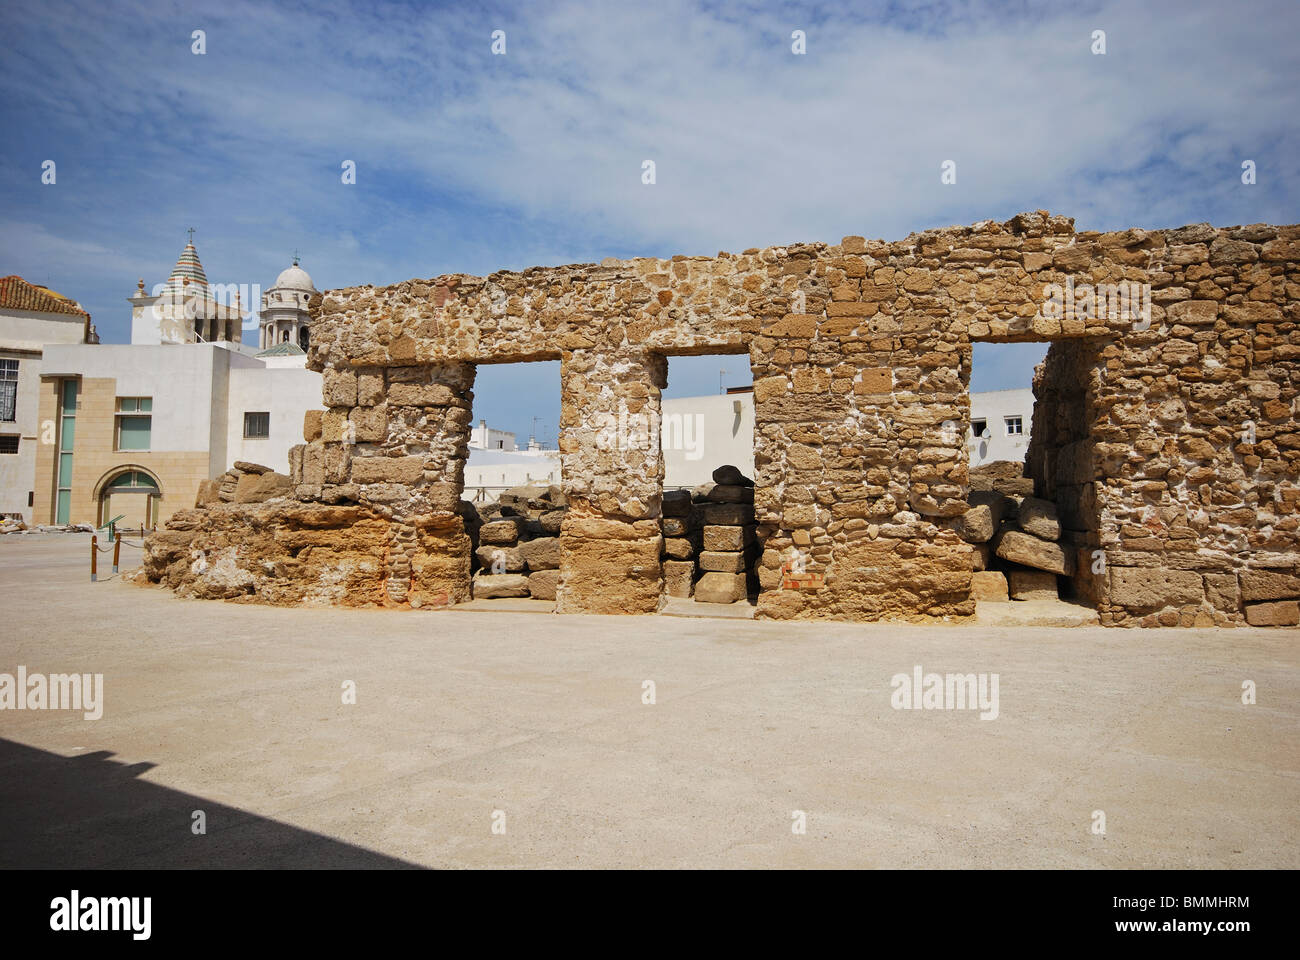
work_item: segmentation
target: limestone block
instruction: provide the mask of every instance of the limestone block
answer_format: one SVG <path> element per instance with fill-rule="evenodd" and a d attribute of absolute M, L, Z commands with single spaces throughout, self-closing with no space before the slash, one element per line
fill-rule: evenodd
<path fill-rule="evenodd" d="M 745 572 L 745 554 L 740 552 L 704 551 L 699 554 L 698 561 L 701 570 L 734 573 Z"/>
<path fill-rule="evenodd" d="M 692 593 L 695 569 L 695 564 L 690 561 L 666 560 L 663 564 L 664 591 L 666 595 L 674 597 L 690 597 Z"/>
<path fill-rule="evenodd" d="M 693 557 L 697 551 L 697 543 L 691 538 L 669 538 L 665 537 L 663 549 L 664 555 L 679 560 L 685 560 Z"/>
<path fill-rule="evenodd" d="M 523 518 L 506 518 L 483 524 L 479 531 L 480 542 L 485 545 L 510 546 L 516 544 L 524 524 Z"/>
<path fill-rule="evenodd" d="M 707 497 L 710 502 L 733 503 L 753 503 L 754 495 L 754 488 L 750 486 L 723 484 L 715 484 L 708 493 Z"/>
<path fill-rule="evenodd" d="M 986 602 L 999 602 L 1008 601 L 1008 583 L 1004 574 L 999 571 L 977 571 L 972 574 L 970 593 L 974 600 Z"/>
<path fill-rule="evenodd" d="M 1254 626 L 1293 626 L 1300 625 L 1300 602 L 1292 600 L 1250 604 L 1245 607 L 1247 623 Z"/>
<path fill-rule="evenodd" d="M 709 551 L 739 551 L 754 543 L 754 526 L 720 526 L 710 525 L 703 528 L 703 549 Z"/>
<path fill-rule="evenodd" d="M 1246 604 L 1300 597 L 1300 577 L 1284 572 L 1261 570 L 1249 570 L 1241 573 L 1241 597 Z"/>
<path fill-rule="evenodd" d="M 1109 566 L 1110 586 L 1109 600 L 1114 604 L 1136 608 L 1149 609 L 1198 603 L 1204 599 L 1204 588 L 1201 574 L 1195 571 L 1185 571 L 1157 568 Z"/>
<path fill-rule="evenodd" d="M 706 572 L 695 585 L 695 598 L 697 602 L 714 603 L 730 603 L 746 599 L 747 595 L 746 576 L 742 574 L 719 572 Z"/>
<path fill-rule="evenodd" d="M 530 593 L 529 577 L 519 574 L 508 573 L 496 575 L 479 573 L 473 578 L 473 599 L 516 597 L 528 597 Z"/>
<path fill-rule="evenodd" d="M 972 507 L 959 517 L 956 522 L 956 530 L 962 538 L 972 543 L 983 543 L 991 539 L 995 531 L 995 527 L 990 507 L 985 504 Z"/>
<path fill-rule="evenodd" d="M 484 545 L 476 549 L 475 554 L 481 569 L 489 574 L 516 573 L 523 571 L 525 567 L 525 559 L 518 547 Z"/>
<path fill-rule="evenodd" d="M 730 525 L 737 526 L 753 523 L 755 518 L 754 509 L 751 505 L 744 503 L 712 503 L 702 507 L 703 523 L 713 525 Z"/>
<path fill-rule="evenodd" d="M 996 553 L 1001 558 L 1037 569 L 1070 576 L 1074 571 L 1074 559 L 1073 554 L 1065 552 L 1059 545 L 1016 530 L 1007 530 L 1001 536 L 997 544 Z M 1199 592 L 1199 577 L 1197 577 L 1197 587 Z"/>
<path fill-rule="evenodd" d="M 384 457 L 353 457 L 351 468 L 351 481 L 360 484 L 385 483 L 414 484 L 422 478 L 425 458 L 417 456 L 397 457 Z"/>
<path fill-rule="evenodd" d="M 557 569 L 560 565 L 561 552 L 560 541 L 558 537 L 544 537 L 521 543 L 518 549 L 530 570 L 535 571 L 551 569 Z"/>
<path fill-rule="evenodd" d="M 1018 523 L 1024 531 L 1042 539 L 1054 541 L 1060 539 L 1060 525 L 1055 504 L 1049 501 L 1034 497 L 1025 497 L 1020 504 L 1018 514 Z"/>
<path fill-rule="evenodd" d="M 528 578 L 528 582 L 530 594 L 533 599 L 550 600 L 556 599 L 560 574 L 558 569 L 543 569 L 531 573 Z"/>
<path fill-rule="evenodd" d="M 1058 586 L 1056 574 L 1036 571 L 1012 570 L 1007 573 L 1010 597 L 1015 600 L 1058 599 Z"/>

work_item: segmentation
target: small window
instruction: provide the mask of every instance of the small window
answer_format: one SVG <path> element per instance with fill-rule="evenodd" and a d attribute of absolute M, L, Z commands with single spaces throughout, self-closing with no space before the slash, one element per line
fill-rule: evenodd
<path fill-rule="evenodd" d="M 972 421 L 972 436 L 979 438 L 987 436 L 987 419 L 978 419 Z"/>
<path fill-rule="evenodd" d="M 16 404 L 19 361 L 15 359 L 0 359 L 0 421 L 13 423 L 16 419 Z"/>
<path fill-rule="evenodd" d="M 152 397 L 118 397 L 117 402 L 116 433 L 116 449 L 120 451 L 148 451 L 151 447 L 151 421 Z"/>
<path fill-rule="evenodd" d="M 269 412 L 245 412 L 244 417 L 244 438 L 265 438 L 269 436 Z"/>
<path fill-rule="evenodd" d="M 1023 434 L 1022 418 L 1018 416 L 1012 417 L 1005 417 L 1006 433 L 1009 436 L 1017 436 Z"/>
<path fill-rule="evenodd" d="M 9 455 L 19 453 L 20 435 L 0 435 L 0 454 Z"/>

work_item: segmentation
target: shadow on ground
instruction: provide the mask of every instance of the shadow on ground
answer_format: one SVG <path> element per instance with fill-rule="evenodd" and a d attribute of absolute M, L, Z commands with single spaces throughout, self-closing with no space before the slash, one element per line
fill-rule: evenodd
<path fill-rule="evenodd" d="M 137 779 L 155 765 L 147 763 L 127 765 L 114 760 L 109 750 L 65 757 L 0 738 L 0 868 L 191 868 L 195 869 L 282 868 L 415 869 L 419 866 L 199 797 Z M 196 809 L 205 813 L 207 834 L 195 835 L 191 827 Z"/>

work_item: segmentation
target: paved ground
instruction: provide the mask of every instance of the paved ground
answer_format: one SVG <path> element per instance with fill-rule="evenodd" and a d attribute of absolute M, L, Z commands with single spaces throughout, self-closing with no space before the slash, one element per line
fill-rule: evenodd
<path fill-rule="evenodd" d="M 105 716 L 96 722 L 68 712 L 0 711 L 0 865 L 135 866 L 143 865 L 516 866 L 1300 867 L 1300 634 L 1295 631 L 1133 631 L 1075 628 L 801 624 L 660 617 L 562 617 L 524 613 L 301 610 L 179 600 L 160 590 L 87 579 L 85 536 L 0 537 L 0 672 L 101 672 L 105 679 Z M 999 674 L 999 717 L 983 721 L 971 710 L 892 710 L 890 678 L 919 664 L 925 671 Z M 1257 684 L 1258 704 L 1241 704 L 1242 681 Z M 355 681 L 357 704 L 341 704 L 341 684 Z M 206 812 L 206 836 L 190 831 L 195 809 Z M 1090 833 L 1094 810 L 1105 812 L 1105 836 Z M 792 833 L 793 811 L 806 813 L 807 834 Z M 656 704 L 641 702 L 646 679 L 656 684 Z M 505 812 L 505 835 L 491 832 L 497 810 Z"/>

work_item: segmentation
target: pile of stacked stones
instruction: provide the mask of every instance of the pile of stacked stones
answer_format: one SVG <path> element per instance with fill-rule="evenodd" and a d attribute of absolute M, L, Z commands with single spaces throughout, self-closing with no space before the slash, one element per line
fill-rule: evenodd
<path fill-rule="evenodd" d="M 545 487 L 517 487 L 503 493 L 496 502 L 477 507 L 463 500 L 459 513 L 465 518 L 473 549 L 473 595 L 475 599 L 513 597 L 555 600 L 559 580 L 560 552 L 559 532 L 568 504 L 559 486 Z"/>
<path fill-rule="evenodd" d="M 270 467 L 245 461 L 236 461 L 230 469 L 217 477 L 199 485 L 195 506 L 202 507 L 219 502 L 232 503 L 261 503 L 272 499 L 292 496 L 293 486 L 290 476 L 273 471 Z"/>
<path fill-rule="evenodd" d="M 702 536 L 699 528 L 702 511 L 695 506 L 693 490 L 665 490 L 662 503 L 663 560 L 662 565 L 665 596 L 687 598 L 692 596 L 697 575 L 696 558 L 701 546 Z"/>
<path fill-rule="evenodd" d="M 959 520 L 961 536 L 975 546 L 972 594 L 976 600 L 995 601 L 1058 598 L 1057 575 L 1070 576 L 1074 573 L 1075 554 L 1060 547 L 1061 527 L 1054 502 L 1031 496 L 1035 481 L 1020 476 L 1023 464 L 1000 461 L 971 470 L 970 508 Z"/>
<path fill-rule="evenodd" d="M 750 593 L 757 593 L 757 582 L 754 570 L 759 551 L 755 534 L 754 482 L 733 465 L 724 465 L 713 471 L 713 483 L 695 489 L 692 498 L 701 523 L 701 548 L 697 560 L 701 576 L 695 585 L 694 596 L 697 602 L 718 603 L 746 602 Z"/>

